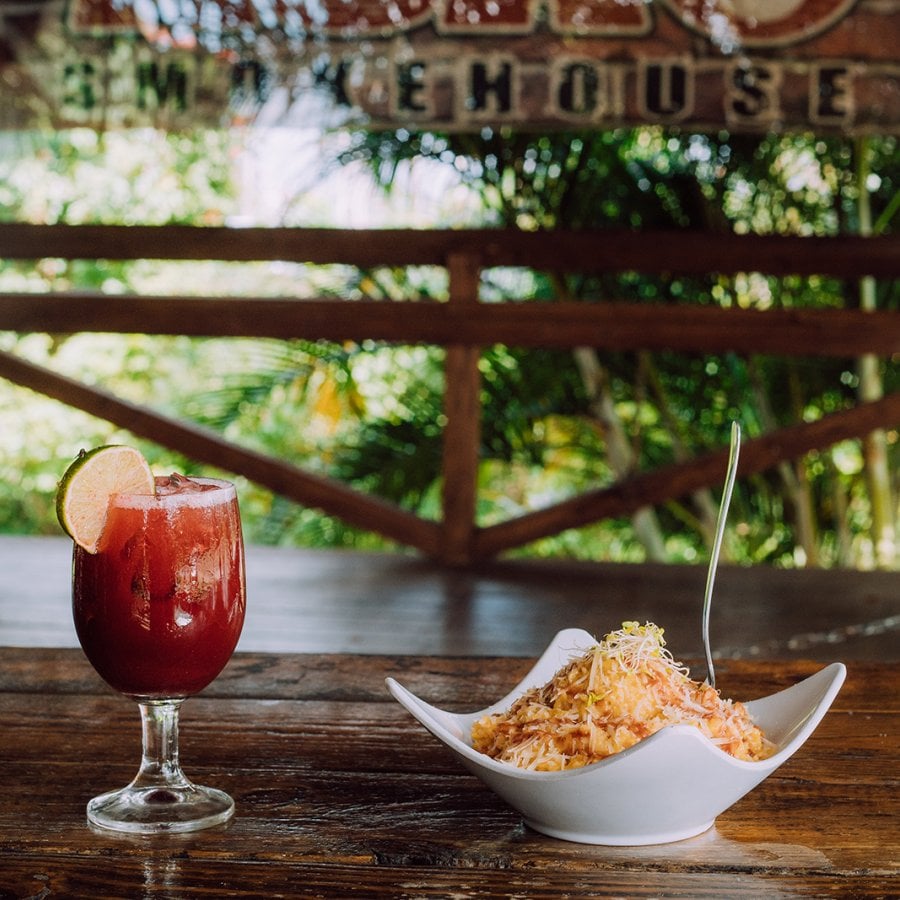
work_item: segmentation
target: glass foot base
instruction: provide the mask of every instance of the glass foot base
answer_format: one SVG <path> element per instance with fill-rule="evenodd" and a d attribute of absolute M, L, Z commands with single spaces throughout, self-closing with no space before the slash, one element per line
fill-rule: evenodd
<path fill-rule="evenodd" d="M 176 786 L 128 787 L 98 796 L 87 804 L 87 818 L 93 825 L 110 830 L 140 834 L 187 832 L 208 828 L 228 821 L 234 814 L 234 803 L 230 795 L 215 789 L 189 784 Z"/>

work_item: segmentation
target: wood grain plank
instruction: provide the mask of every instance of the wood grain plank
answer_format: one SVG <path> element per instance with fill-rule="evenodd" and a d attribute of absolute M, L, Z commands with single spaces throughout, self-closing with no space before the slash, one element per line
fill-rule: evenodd
<path fill-rule="evenodd" d="M 866 871 L 886 877 L 897 873 L 897 800 L 888 798 L 869 811 L 845 783 L 814 790 L 810 778 L 795 781 L 769 780 L 719 817 L 713 830 L 688 841 L 638 848 L 599 847 L 550 840 L 524 826 L 519 816 L 471 775 L 445 773 L 399 778 L 380 773 L 345 774 L 298 767 L 286 773 L 276 769 L 247 768 L 227 771 L 190 764 L 186 771 L 197 781 L 227 790 L 236 800 L 236 817 L 227 827 L 192 836 L 126 837 L 86 827 L 85 804 L 93 794 L 124 784 L 136 769 L 116 764 L 106 769 L 76 766 L 47 768 L 43 775 L 28 765 L 17 782 L 0 826 L 0 853 L 29 853 L 38 856 L 74 854 L 130 856 L 155 848 L 176 847 L 185 854 L 205 859 L 326 862 L 364 865 L 375 859 L 389 865 L 427 864 L 460 868 L 516 868 L 564 866 L 572 869 L 637 864 L 667 870 L 690 868 L 764 871 L 774 866 L 784 872 L 829 872 L 838 876 Z"/>
<path fill-rule="evenodd" d="M 897 780 L 867 809 L 862 790 L 855 791 L 845 782 L 816 787 L 816 772 L 789 778 L 772 777 L 720 816 L 713 830 L 690 841 L 639 848 L 598 847 L 550 840 L 522 825 L 521 818 L 472 776 L 461 771 L 398 775 L 380 771 L 343 772 L 297 764 L 290 769 L 253 765 L 225 770 L 185 759 L 187 773 L 198 781 L 227 790 L 235 799 L 238 812 L 228 827 L 193 836 L 176 837 L 177 845 L 194 855 L 221 859 L 296 860 L 359 863 L 376 858 L 394 865 L 422 862 L 468 867 L 620 865 L 630 861 L 672 869 L 686 866 L 766 869 L 778 849 L 778 866 L 781 870 L 897 873 Z M 15 853 L 92 855 L 110 850 L 126 855 L 172 843 L 167 837 L 125 837 L 86 828 L 84 808 L 91 795 L 125 784 L 135 774 L 137 759 L 126 765 L 115 759 L 109 767 L 86 765 L 24 766 L 9 789 L 9 803 L 0 822 L 0 850 Z"/>
<path fill-rule="evenodd" d="M 676 656 L 689 659 L 702 656 L 699 619 L 706 569 L 704 565 L 630 564 L 520 558 L 495 561 L 464 569 L 449 567 L 409 554 L 247 545 L 248 613 L 238 648 L 244 652 L 336 654 L 347 653 L 428 658 L 438 656 L 535 658 L 561 627 L 580 627 L 599 635 L 629 619 L 650 620 L 665 628 L 669 647 Z M 720 564 L 711 634 L 722 666 L 734 659 L 900 662 L 900 605 L 894 572 L 839 569 L 781 569 Z M 0 644 L 24 647 L 78 647 L 71 611 L 71 542 L 65 537 L 0 536 Z"/>
<path fill-rule="evenodd" d="M 343 654 L 285 654 L 237 652 L 219 677 L 190 703 L 222 699 L 279 701 L 287 700 L 394 703 L 383 682 L 388 675 L 396 678 L 425 699 L 444 708 L 461 710 L 482 708 L 507 693 L 530 668 L 535 658 Z M 90 666 L 80 649 L 0 647 L 0 694 L 37 694 L 63 698 L 69 695 L 117 699 Z M 746 700 L 780 691 L 821 669 L 824 663 L 805 660 L 725 660 L 717 661 L 717 682 L 723 695 Z M 873 713 L 900 714 L 900 662 L 851 661 L 848 665 L 848 676 L 831 709 L 856 714 Z M 700 660 L 686 659 L 687 664 L 700 666 Z"/>
<path fill-rule="evenodd" d="M 155 854 L 144 859 L 117 861 L 114 867 L 102 859 L 2 856 L 4 896 L 129 897 L 142 888 L 167 897 L 194 896 L 293 898 L 361 897 L 400 900 L 457 897 L 528 897 L 537 900 L 561 900 L 565 898 L 694 898 L 698 900 L 762 897 L 778 900 L 800 896 L 872 898 L 890 897 L 898 886 L 861 873 L 835 880 L 819 875 L 797 877 L 781 872 L 754 873 L 726 871 L 711 873 L 622 870 L 569 871 L 565 869 L 497 870 L 482 867 L 470 870 L 424 865 L 395 866 L 380 864 L 366 867 L 286 862 L 276 867 L 266 863 L 199 862 L 170 855 Z"/>
<path fill-rule="evenodd" d="M 698 896 L 881 896 L 898 877 L 900 801 L 900 665 L 855 664 L 834 708 L 800 751 L 770 778 L 721 816 L 711 831 L 690 840 L 654 847 L 599 847 L 556 841 L 526 829 L 517 814 L 472 776 L 383 690 L 383 675 L 392 673 L 460 703 L 512 682 L 530 662 L 522 659 L 238 654 L 214 689 L 189 700 L 182 711 L 182 759 L 189 776 L 232 792 L 239 812 L 228 826 L 191 835 L 131 837 L 98 832 L 85 824 L 84 805 L 92 794 L 129 781 L 138 763 L 140 730 L 135 705 L 98 684 L 79 650 L 0 650 L 0 771 L 3 775 L 0 815 L 0 896 L 32 896 L 48 891 L 77 896 L 132 896 L 137 889 L 165 896 L 287 896 L 444 896 L 453 889 L 481 896 L 508 896 L 512 887 L 528 896 Z M 792 683 L 820 666 L 812 662 L 728 661 L 719 677 L 730 687 L 756 694 Z"/>

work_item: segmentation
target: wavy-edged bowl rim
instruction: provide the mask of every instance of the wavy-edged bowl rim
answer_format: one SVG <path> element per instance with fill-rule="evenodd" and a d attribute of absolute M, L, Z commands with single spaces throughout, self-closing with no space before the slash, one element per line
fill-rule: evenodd
<path fill-rule="evenodd" d="M 492 758 L 473 748 L 469 736 L 472 723 L 482 716 L 505 709 L 527 689 L 545 684 L 566 661 L 560 654 L 567 645 L 569 657 L 597 645 L 597 640 L 584 629 L 571 628 L 560 630 L 526 675 L 501 699 L 480 710 L 466 713 L 456 713 L 436 707 L 419 697 L 391 676 L 384 679 L 391 695 L 433 735 L 475 766 L 509 778 L 548 782 L 583 777 L 600 769 L 612 767 L 631 757 L 647 752 L 648 748 L 677 734 L 693 738 L 701 749 L 711 753 L 719 760 L 739 770 L 768 773 L 778 768 L 799 749 L 813 732 L 829 709 L 846 678 L 846 666 L 840 662 L 833 662 L 799 682 L 770 695 L 742 702 L 755 722 L 777 697 L 783 699 L 793 692 L 819 686 L 822 694 L 808 714 L 783 726 L 779 731 L 791 736 L 771 757 L 756 761 L 740 760 L 720 748 L 698 729 L 690 725 L 680 724 L 666 726 L 629 748 L 599 761 L 581 767 L 553 772 L 528 770 Z M 447 718 L 467 737 L 461 738 L 441 722 Z"/>

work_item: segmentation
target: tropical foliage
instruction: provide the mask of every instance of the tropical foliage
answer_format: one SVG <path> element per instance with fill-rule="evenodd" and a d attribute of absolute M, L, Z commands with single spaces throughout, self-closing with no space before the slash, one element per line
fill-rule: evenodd
<path fill-rule="evenodd" d="M 389 200 L 379 202 L 383 221 L 397 222 L 410 208 L 402 195 L 420 170 L 441 174 L 432 224 L 503 226 L 534 230 L 581 228 L 688 229 L 767 233 L 838 234 L 896 229 L 900 194 L 900 156 L 894 138 L 822 139 L 799 135 L 746 138 L 643 131 L 534 135 L 487 131 L 477 135 L 389 133 L 345 135 L 330 157 L 343 173 L 369 172 Z M 524 350 L 497 346 L 482 354 L 484 427 L 478 517 L 486 524 L 617 478 L 725 444 L 733 418 L 752 436 L 852 404 L 859 397 L 900 389 L 897 367 L 878 360 L 828 360 Z M 105 335 L 62 337 L 6 333 L 0 339 L 4 348 L 215 428 L 238 442 L 286 457 L 430 516 L 438 515 L 443 373 L 439 348 Z M 0 165 L 0 215 L 6 220 L 131 223 L 256 221 L 240 160 L 246 160 L 246 138 L 234 135 L 73 134 L 10 139 Z M 851 441 L 741 484 L 733 505 L 730 553 L 735 560 L 781 564 L 897 566 L 897 431 L 876 436 L 881 453 Z M 0 268 L 0 289 L 43 291 L 76 286 L 115 295 L 126 291 L 267 294 L 443 298 L 447 282 L 440 271 L 354 271 L 296 266 L 73 263 L 45 260 L 37 266 L 7 263 Z M 685 278 L 489 270 L 483 278 L 482 299 L 571 300 L 768 307 L 900 307 L 898 285 L 758 276 Z M 0 389 L 0 530 L 51 533 L 54 479 L 78 446 L 119 438 L 105 424 L 4 384 Z M 529 546 L 525 552 L 602 559 L 696 561 L 704 556 L 717 499 L 706 492 L 620 522 L 606 522 Z M 326 546 L 380 546 L 376 539 L 247 484 L 241 499 L 250 540 Z M 343 224 L 322 219 L 322 194 L 309 176 L 300 191 L 283 186 L 277 222 L 302 225 Z M 154 466 L 193 467 L 158 447 L 146 446 Z"/>

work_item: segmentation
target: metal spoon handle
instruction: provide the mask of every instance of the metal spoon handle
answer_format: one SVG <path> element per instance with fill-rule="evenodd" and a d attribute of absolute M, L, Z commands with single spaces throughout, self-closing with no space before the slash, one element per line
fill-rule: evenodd
<path fill-rule="evenodd" d="M 707 673 L 707 682 L 715 688 L 715 673 L 710 645 L 709 630 L 710 613 L 714 581 L 725 530 L 727 515 L 737 471 L 741 434 L 740 424 L 732 422 L 729 456 L 725 483 L 719 509 L 716 530 L 708 570 L 704 598 L 702 618 L 702 638 L 706 657 Z"/>

